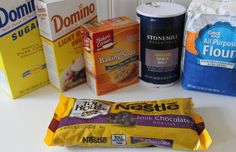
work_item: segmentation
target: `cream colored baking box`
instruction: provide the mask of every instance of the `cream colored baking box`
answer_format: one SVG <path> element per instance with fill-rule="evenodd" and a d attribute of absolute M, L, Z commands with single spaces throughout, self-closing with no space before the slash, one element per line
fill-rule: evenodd
<path fill-rule="evenodd" d="M 13 98 L 16 98 L 30 92 L 47 84 L 48 84 L 48 78 L 44 56 L 39 33 L 35 10 L 35 5 L 34 0 L 1 0 L 0 5 L 0 85 L 2 89 L 6 93 Z"/>
<path fill-rule="evenodd" d="M 82 42 L 80 34 L 80 25 L 97 21 L 97 10 L 95 0 L 36 0 L 36 9 L 42 41 L 47 63 L 50 82 L 53 85 L 61 91 L 65 91 L 86 81 L 83 55 L 82 46 Z"/>

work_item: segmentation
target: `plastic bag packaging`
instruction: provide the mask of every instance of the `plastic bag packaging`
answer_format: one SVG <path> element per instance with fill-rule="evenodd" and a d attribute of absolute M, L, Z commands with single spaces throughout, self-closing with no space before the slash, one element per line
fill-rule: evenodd
<path fill-rule="evenodd" d="M 57 107 L 53 118 L 49 126 L 45 139 L 46 144 L 50 146 L 81 146 L 88 147 L 92 146 L 99 147 L 148 147 L 152 146 L 186 150 L 201 150 L 208 149 L 212 141 L 206 129 L 202 118 L 197 114 L 193 112 L 193 104 L 191 98 L 180 98 L 163 100 L 131 102 L 113 102 L 101 100 L 83 99 L 77 99 L 68 97 L 61 95 L 59 103 Z"/>
<path fill-rule="evenodd" d="M 230 0 L 193 0 L 189 7 L 187 15 L 185 49 L 185 55 L 184 66 L 183 79 L 182 83 L 184 88 L 194 90 L 236 96 L 236 27 L 236 1 Z"/>

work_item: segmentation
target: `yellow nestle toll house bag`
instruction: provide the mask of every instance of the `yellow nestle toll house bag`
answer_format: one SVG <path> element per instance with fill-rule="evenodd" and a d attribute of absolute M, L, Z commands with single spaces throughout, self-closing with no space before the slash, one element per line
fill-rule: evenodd
<path fill-rule="evenodd" d="M 53 118 L 49 126 L 45 140 L 46 144 L 50 146 L 60 145 L 61 146 L 98 146 L 113 147 L 117 146 L 130 147 L 144 147 L 155 146 L 166 147 L 175 149 L 190 150 L 203 150 L 208 148 L 212 142 L 211 138 L 205 128 L 202 118 L 197 114 L 192 111 L 192 101 L 190 98 L 184 99 L 179 98 L 173 99 L 150 101 L 116 103 L 102 100 L 82 99 L 77 99 L 68 97 L 61 95 L 59 103 L 57 107 Z"/>

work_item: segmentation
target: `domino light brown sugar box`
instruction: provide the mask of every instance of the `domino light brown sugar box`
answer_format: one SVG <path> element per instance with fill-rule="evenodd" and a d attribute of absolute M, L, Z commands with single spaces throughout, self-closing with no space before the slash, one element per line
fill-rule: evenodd
<path fill-rule="evenodd" d="M 117 18 L 105 20 L 99 23 L 89 24 L 83 25 L 81 32 L 83 36 L 84 55 L 86 68 L 87 78 L 87 82 L 90 87 L 94 90 L 97 95 L 102 95 L 107 93 L 118 89 L 138 82 L 138 73 L 139 43 L 139 23 L 126 17 L 119 17 Z"/>
<path fill-rule="evenodd" d="M 85 82 L 86 81 L 83 54 L 82 43 L 80 31 L 80 25 L 87 23 L 97 21 L 97 17 L 96 4 L 95 0 L 68 0 L 70 1 L 62 0 L 37 0 L 36 3 L 37 13 L 41 36 L 44 50 L 48 67 L 49 78 L 52 85 L 61 91 L 65 91 L 76 86 Z"/>

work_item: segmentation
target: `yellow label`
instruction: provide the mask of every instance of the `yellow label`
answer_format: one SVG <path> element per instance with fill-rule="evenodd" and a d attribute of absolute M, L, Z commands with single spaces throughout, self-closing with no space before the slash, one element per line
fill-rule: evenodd
<path fill-rule="evenodd" d="M 197 114 L 193 112 L 193 104 L 191 98 L 180 98 L 164 100 L 131 102 L 122 102 L 116 103 L 108 101 L 88 99 L 77 99 L 68 97 L 61 95 L 58 106 L 55 111 L 54 117 L 49 126 L 45 140 L 46 144 L 50 146 L 60 145 L 61 146 L 89 146 L 104 147 L 146 147 L 153 146 L 169 148 L 181 150 L 199 150 L 208 149 L 212 141 L 206 129 L 202 118 Z"/>
<path fill-rule="evenodd" d="M 1 79 L 2 88 L 10 95 L 14 98 L 18 97 L 38 88 L 43 86 L 48 83 L 48 76 L 47 74 L 43 51 L 41 44 L 37 21 L 35 16 L 34 18 L 17 28 L 12 31 L 5 34 L 1 36 L 0 41 L 1 46 L 0 47 L 1 54 L 0 69 L 2 70 Z"/>
<path fill-rule="evenodd" d="M 59 1 L 61 2 L 53 1 L 36 1 L 36 11 L 39 23 L 40 30 L 40 34 L 42 38 L 44 50 L 48 67 L 49 78 L 51 84 L 61 91 L 65 91 L 76 86 L 85 82 L 86 81 L 85 72 L 84 60 L 83 55 L 81 35 L 80 30 L 80 26 L 86 23 L 92 23 L 97 21 L 97 8 L 95 0 L 72 0 L 68 1 L 64 0 Z M 65 9 L 57 9 L 59 8 L 67 8 Z"/>
<path fill-rule="evenodd" d="M 85 82 L 86 81 L 85 74 L 84 61 L 81 36 L 80 29 L 81 28 L 77 28 L 77 29 L 73 31 L 54 41 L 51 41 L 43 37 L 42 38 L 46 60 L 48 67 L 48 69 L 50 81 L 53 85 L 61 91 L 65 91 L 76 86 Z M 94 19 L 89 22 L 95 22 L 98 18 L 94 18 Z"/>

